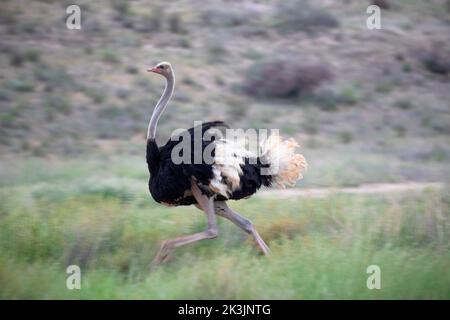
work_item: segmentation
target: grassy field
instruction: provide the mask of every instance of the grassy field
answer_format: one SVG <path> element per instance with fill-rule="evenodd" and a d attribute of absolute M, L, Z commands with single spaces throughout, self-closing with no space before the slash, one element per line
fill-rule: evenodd
<path fill-rule="evenodd" d="M 450 223 L 449 198 L 447 190 L 429 190 L 417 195 L 393 195 L 379 196 L 335 195 L 322 199 L 307 198 L 284 200 L 253 198 L 249 200 L 232 203 L 232 207 L 252 219 L 272 250 L 272 256 L 265 259 L 243 232 L 227 221 L 220 220 L 219 238 L 178 249 L 169 262 L 151 273 L 148 266 L 163 239 L 202 230 L 206 226 L 203 214 L 195 208 L 165 208 L 153 202 L 146 193 L 145 168 L 138 168 L 133 171 L 119 166 L 120 162 L 109 163 L 109 177 L 93 169 L 89 162 L 73 161 L 65 165 L 52 164 L 35 161 L 1 171 L 0 236 L 0 298 L 63 299 L 81 298 L 86 299 L 178 299 L 182 298 L 201 299 L 262 299 L 266 298 L 277 299 L 409 299 L 413 298 L 450 299 Z M 66 267 L 73 264 L 79 265 L 82 273 L 81 290 L 67 290 L 66 285 Z M 368 265 L 378 265 L 381 269 L 381 290 L 369 290 L 366 286 Z"/>

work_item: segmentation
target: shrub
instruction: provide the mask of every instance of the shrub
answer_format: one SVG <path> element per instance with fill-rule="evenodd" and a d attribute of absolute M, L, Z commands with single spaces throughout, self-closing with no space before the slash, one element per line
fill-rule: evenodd
<path fill-rule="evenodd" d="M 50 64 L 40 63 L 34 68 L 33 73 L 35 80 L 37 80 L 45 83 L 49 88 L 53 89 L 57 87 L 62 88 L 70 88 L 74 86 L 75 82 L 71 75 L 66 72 L 65 66 L 61 65 L 56 65 Z"/>
<path fill-rule="evenodd" d="M 103 90 L 99 87 L 91 87 L 93 86 L 84 88 L 84 91 L 85 95 L 91 98 L 95 104 L 101 104 L 107 100 L 107 96 L 104 90 Z"/>
<path fill-rule="evenodd" d="M 405 99 L 400 99 L 394 102 L 393 106 L 398 109 L 405 110 L 412 109 L 414 106 L 414 104 L 411 100 L 407 99 L 403 98 Z"/>
<path fill-rule="evenodd" d="M 421 54 L 419 58 L 421 62 L 427 70 L 435 74 L 446 75 L 450 73 L 450 51 L 440 44 L 436 43 L 432 45 L 432 47 Z"/>
<path fill-rule="evenodd" d="M 112 50 L 108 49 L 102 52 L 102 60 L 105 62 L 113 64 L 116 64 L 120 63 L 120 59 L 119 55 Z"/>
<path fill-rule="evenodd" d="M 168 21 L 169 26 L 169 30 L 174 33 L 181 33 L 185 32 L 184 27 L 183 29 L 181 17 L 179 13 L 174 13 L 169 16 Z"/>
<path fill-rule="evenodd" d="M 3 111 L 0 115 L 0 123 L 2 127 L 7 128 L 13 128 L 17 124 L 17 120 L 23 112 L 24 106 L 21 104 L 17 104 L 19 105 L 15 105 L 10 108 Z"/>
<path fill-rule="evenodd" d="M 340 96 L 331 90 L 322 90 L 319 92 L 313 97 L 312 102 L 317 105 L 320 109 L 327 111 L 335 111 L 340 103 Z"/>
<path fill-rule="evenodd" d="M 444 75 L 450 74 L 450 47 L 448 47 L 446 42 L 442 41 L 434 41 L 430 44 L 417 47 L 414 53 L 414 57 L 430 72 L 435 74 Z"/>
<path fill-rule="evenodd" d="M 348 144 L 352 142 L 353 141 L 353 137 L 352 133 L 347 131 L 342 131 L 344 132 L 340 132 L 338 135 L 340 142 L 344 144 Z"/>
<path fill-rule="evenodd" d="M 39 61 L 40 57 L 40 53 L 38 50 L 34 49 L 31 49 L 27 50 L 23 53 L 24 57 L 26 60 L 31 62 L 35 62 Z"/>
<path fill-rule="evenodd" d="M 177 41 L 177 45 L 183 48 L 191 48 L 192 46 L 190 38 L 186 36 L 180 36 Z"/>
<path fill-rule="evenodd" d="M 363 96 L 360 91 L 359 91 L 353 86 L 350 86 L 343 88 L 341 92 L 340 91 L 339 99 L 341 104 L 352 105 L 354 105 L 360 101 L 363 97 Z"/>
<path fill-rule="evenodd" d="M 13 9 L 9 8 L 8 10 L 7 6 L 4 6 L 0 12 L 0 24 L 5 25 L 9 25 L 11 26 L 17 24 L 17 16 L 19 12 L 18 9 Z"/>
<path fill-rule="evenodd" d="M 224 60 L 228 53 L 228 50 L 226 45 L 222 38 L 221 40 L 218 39 L 209 39 L 206 49 L 207 57 L 209 62 L 219 62 Z"/>
<path fill-rule="evenodd" d="M 235 8 L 229 7 L 225 8 L 221 7 L 211 7 L 206 9 L 201 13 L 200 18 L 203 24 L 207 26 L 218 27 L 234 27 L 244 25 L 248 23 L 251 19 L 251 12 L 242 10 L 242 8 Z"/>
<path fill-rule="evenodd" d="M 21 67 L 23 65 L 25 61 L 24 57 L 20 54 L 12 54 L 10 57 L 10 64 L 15 67 Z"/>
<path fill-rule="evenodd" d="M 249 94 L 255 96 L 260 96 L 284 98 L 288 98 L 311 93 L 325 81 L 331 79 L 331 73 L 325 65 L 317 63 L 301 63 L 298 59 L 276 58 L 256 63 L 249 68 L 246 75 L 244 86 L 245 91 Z"/>
<path fill-rule="evenodd" d="M 249 48 L 246 52 L 243 53 L 243 56 L 248 59 L 256 61 L 259 60 L 263 59 L 264 57 L 262 52 L 257 50 L 253 48 Z"/>
<path fill-rule="evenodd" d="M 10 55 L 10 64 L 15 67 L 19 67 L 23 65 L 26 61 L 35 62 L 39 61 L 40 57 L 40 53 L 38 50 L 34 49 L 23 50 L 16 47 L 7 47 L 3 49 Z"/>
<path fill-rule="evenodd" d="M 324 29 L 337 27 L 339 24 L 338 20 L 326 10 L 317 7 L 311 4 L 311 1 L 307 0 L 283 0 L 278 3 L 274 17 L 276 26 L 278 27 L 279 31 L 299 31 L 312 32 Z"/>
<path fill-rule="evenodd" d="M 0 101 L 11 101 L 11 99 L 10 95 L 8 91 L 2 88 L 0 88 Z"/>
<path fill-rule="evenodd" d="M 111 0 L 111 4 L 112 8 L 116 11 L 117 16 L 119 19 L 123 19 L 126 17 L 130 10 L 130 6 L 128 1 L 118 0 Z"/>
<path fill-rule="evenodd" d="M 15 91 L 20 92 L 30 92 L 34 90 L 34 85 L 33 83 L 26 80 L 16 79 L 12 79 L 7 82 L 7 87 Z"/>
<path fill-rule="evenodd" d="M 139 70 L 136 66 L 129 65 L 131 66 L 127 66 L 126 71 L 127 73 L 132 74 L 136 74 L 140 71 Z"/>
<path fill-rule="evenodd" d="M 371 3 L 372 5 L 376 5 L 381 8 L 384 9 L 389 9 L 390 7 L 389 1 L 387 0 L 372 0 Z"/>
<path fill-rule="evenodd" d="M 164 9 L 158 5 L 157 7 L 153 8 L 151 12 L 142 14 L 138 17 L 134 23 L 133 27 L 136 31 L 144 33 L 154 32 L 159 31 L 162 29 L 165 16 Z"/>
<path fill-rule="evenodd" d="M 343 88 L 337 92 L 333 90 L 327 89 L 321 89 L 316 91 L 313 96 L 311 96 L 312 103 L 316 105 L 323 110 L 328 111 L 332 111 L 336 110 L 339 105 L 351 106 L 357 104 L 362 98 L 361 93 L 353 86 L 349 86 Z"/>
<path fill-rule="evenodd" d="M 123 88 L 119 88 L 116 92 L 116 96 L 121 99 L 123 100 L 127 100 L 131 93 L 131 90 Z"/>
<path fill-rule="evenodd" d="M 59 113 L 67 115 L 70 114 L 71 110 L 71 106 L 67 97 L 61 94 L 55 95 L 57 94 L 53 95 L 49 95 L 45 97 L 44 104 L 44 108 L 48 120 L 52 120 L 54 119 L 54 115 Z"/>

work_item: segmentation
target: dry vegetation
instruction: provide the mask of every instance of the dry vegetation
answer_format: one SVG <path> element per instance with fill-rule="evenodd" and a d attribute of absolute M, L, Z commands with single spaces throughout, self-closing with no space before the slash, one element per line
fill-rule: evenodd
<path fill-rule="evenodd" d="M 0 66 L 0 146 L 2 155 L 39 156 L 80 156 L 116 152 L 141 154 L 147 119 L 162 89 L 162 79 L 146 74 L 145 69 L 156 61 L 169 60 L 174 64 L 179 80 L 174 100 L 161 122 L 159 138 L 164 141 L 175 128 L 191 126 L 193 120 L 223 119 L 238 127 L 280 128 L 283 134 L 297 136 L 314 163 L 324 157 L 333 159 L 334 167 L 343 166 L 342 154 L 376 158 L 381 162 L 387 157 L 394 163 L 407 160 L 408 164 L 388 177 L 380 171 L 381 180 L 408 180 L 415 174 L 419 180 L 434 180 L 446 174 L 445 168 L 450 156 L 448 140 L 450 119 L 449 108 L 449 44 L 444 36 L 450 29 L 445 1 L 397 1 L 382 13 L 383 31 L 368 31 L 365 27 L 365 2 L 346 0 L 345 5 L 332 1 L 291 0 L 287 1 L 214 1 L 203 4 L 192 1 L 173 3 L 138 1 L 76 1 L 82 8 L 82 31 L 65 29 L 65 2 L 49 1 L 9 1 L 1 2 L 0 29 Z M 379 170 L 373 166 L 364 171 Z"/>

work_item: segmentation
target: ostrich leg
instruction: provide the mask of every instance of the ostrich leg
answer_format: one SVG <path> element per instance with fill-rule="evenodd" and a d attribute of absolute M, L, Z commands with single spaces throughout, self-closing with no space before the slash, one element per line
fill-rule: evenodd
<path fill-rule="evenodd" d="M 231 209 L 225 202 L 221 201 L 216 201 L 214 204 L 216 214 L 225 218 L 229 220 L 249 234 L 251 234 L 260 248 L 266 256 L 269 255 L 269 248 L 260 236 L 254 226 L 252 222 Z"/>
<path fill-rule="evenodd" d="M 195 242 L 200 240 L 217 238 L 218 234 L 218 231 L 213 199 L 211 199 L 206 196 L 202 194 L 196 183 L 192 180 L 191 187 L 192 193 L 202 210 L 206 213 L 207 217 L 207 223 L 208 225 L 206 230 L 201 232 L 196 233 L 191 235 L 179 237 L 172 239 L 167 240 L 163 242 L 159 251 L 152 263 L 152 266 L 155 266 L 164 261 L 175 248 Z"/>

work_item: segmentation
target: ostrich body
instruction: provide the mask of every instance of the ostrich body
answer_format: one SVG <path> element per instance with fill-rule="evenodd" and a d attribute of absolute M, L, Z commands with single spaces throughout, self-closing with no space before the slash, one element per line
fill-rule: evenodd
<path fill-rule="evenodd" d="M 169 206 L 194 205 L 205 212 L 207 219 L 207 227 L 205 231 L 164 241 L 157 255 L 153 261 L 154 266 L 165 260 L 173 249 L 199 240 L 216 238 L 218 234 L 216 215 L 226 218 L 252 236 L 264 254 L 269 255 L 269 248 L 259 235 L 251 221 L 237 213 L 227 206 L 226 200 L 237 200 L 249 197 L 257 191 L 261 186 L 284 185 L 294 184 L 301 176 L 301 172 L 306 166 L 306 162 L 303 156 L 295 153 L 296 144 L 294 140 L 282 140 L 277 136 L 271 136 L 261 145 L 262 155 L 258 156 L 224 139 L 216 140 L 203 139 L 203 134 L 208 130 L 215 127 L 227 127 L 225 123 L 218 121 L 204 123 L 199 126 L 188 129 L 187 134 L 192 138 L 195 132 L 202 133 L 201 150 L 192 149 L 191 159 L 195 152 L 203 152 L 208 148 L 213 149 L 212 155 L 214 158 L 212 163 L 205 162 L 203 158 L 197 163 L 185 163 L 175 164 L 172 159 L 172 151 L 177 145 L 179 141 L 169 140 L 164 146 L 158 146 L 155 140 L 157 123 L 168 103 L 174 91 L 175 79 L 172 67 L 169 62 L 162 62 L 147 70 L 161 75 L 165 77 L 166 83 L 165 89 L 154 110 L 148 127 L 147 138 L 147 151 L 146 156 L 148 167 L 150 173 L 149 186 L 150 193 L 156 202 Z M 265 175 L 261 170 L 275 164 L 275 159 L 279 169 L 276 173 Z M 226 161 L 227 155 L 231 155 L 231 161 Z"/>

